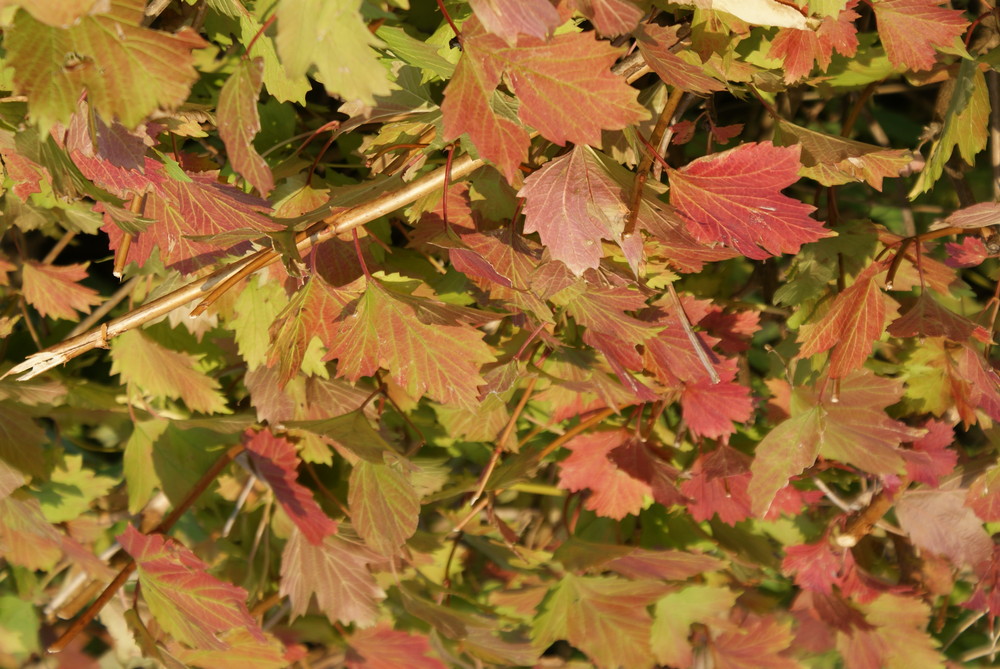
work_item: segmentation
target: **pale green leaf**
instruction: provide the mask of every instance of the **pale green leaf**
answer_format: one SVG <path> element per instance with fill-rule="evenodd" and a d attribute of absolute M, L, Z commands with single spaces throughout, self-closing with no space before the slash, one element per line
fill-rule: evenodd
<path fill-rule="evenodd" d="M 350 475 L 348 502 L 355 528 L 368 545 L 377 552 L 387 556 L 395 555 L 406 540 L 412 536 L 416 529 L 420 511 L 420 501 L 406 473 L 399 466 L 373 463 L 362 460 L 355 464 Z"/>
<path fill-rule="evenodd" d="M 123 458 L 123 472 L 128 494 L 128 504 L 129 512 L 134 514 L 139 512 L 151 498 L 155 489 L 161 485 L 160 480 L 155 469 L 153 454 L 153 446 L 170 424 L 164 419 L 154 419 L 135 423 L 131 435 L 126 443 Z"/>
<path fill-rule="evenodd" d="M 79 455 L 65 455 L 62 460 L 52 472 L 49 479 L 40 486 L 36 496 L 40 503 L 42 511 L 48 521 L 52 523 L 60 523 L 75 519 L 89 509 L 91 502 L 104 496 L 117 482 L 112 478 L 95 475 L 92 469 L 83 467 L 83 457 Z"/>

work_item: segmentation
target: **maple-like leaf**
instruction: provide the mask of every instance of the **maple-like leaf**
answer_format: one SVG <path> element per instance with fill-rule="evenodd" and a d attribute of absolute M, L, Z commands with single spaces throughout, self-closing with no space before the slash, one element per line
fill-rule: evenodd
<path fill-rule="evenodd" d="M 833 594 L 833 586 L 837 584 L 842 564 L 840 556 L 835 553 L 829 541 L 824 538 L 815 543 L 789 546 L 785 549 L 785 556 L 782 562 L 782 568 L 785 573 L 793 575 L 797 585 L 804 589 L 829 595 Z"/>
<path fill-rule="evenodd" d="M 92 502 L 104 496 L 118 481 L 109 477 L 96 475 L 94 471 L 83 466 L 83 458 L 79 455 L 65 455 L 51 474 L 49 480 L 40 485 L 36 496 L 40 503 L 46 519 L 53 523 L 61 523 L 73 520 L 88 510 Z"/>
<path fill-rule="evenodd" d="M 750 258 L 762 259 L 783 253 L 796 253 L 803 244 L 833 235 L 808 215 L 814 208 L 784 195 L 779 191 L 798 180 L 800 147 L 777 147 L 770 143 L 747 143 L 734 149 L 695 160 L 680 170 L 670 169 L 671 203 L 685 219 L 693 235 L 699 240 L 722 242 Z"/>
<path fill-rule="evenodd" d="M 914 481 L 937 487 L 940 483 L 941 479 L 954 471 L 958 458 L 958 453 L 950 447 L 954 442 L 954 431 L 952 426 L 947 423 L 930 419 L 922 426 L 928 433 L 911 444 L 911 449 L 902 452 L 906 465 L 907 476 Z"/>
<path fill-rule="evenodd" d="M 647 580 L 629 581 L 613 576 L 577 576 L 569 572 L 556 585 L 543 605 L 544 609 L 535 619 L 532 636 L 537 646 L 545 648 L 562 638 L 585 653 L 601 668 L 626 667 L 633 669 L 651 668 L 654 662 L 650 649 L 650 633 L 652 620 L 645 608 L 667 591 L 661 582 Z"/>
<path fill-rule="evenodd" d="M 402 465 L 373 463 L 362 460 L 354 464 L 350 475 L 348 502 L 355 528 L 368 545 L 382 555 L 394 556 L 416 530 L 420 512 L 420 499 Z"/>
<path fill-rule="evenodd" d="M 207 46 L 206 42 L 188 27 L 173 35 L 141 27 L 144 16 L 145 0 L 119 0 L 106 6 L 109 12 L 85 15 L 68 28 L 53 27 L 40 22 L 24 11 L 19 12 L 5 36 L 8 65 L 14 69 L 14 85 L 18 91 L 28 96 L 32 115 L 43 128 L 68 120 L 85 89 L 91 105 L 106 118 L 119 120 L 128 127 L 134 127 L 158 107 L 175 108 L 185 101 L 197 74 L 193 66 L 192 50 Z"/>
<path fill-rule="evenodd" d="M 44 517 L 38 500 L 22 492 L 15 492 L 11 495 L 0 499 L 0 552 L 9 563 L 34 571 L 39 570 L 50 570 L 63 555 L 63 538 L 55 527 Z"/>
<path fill-rule="evenodd" d="M 699 522 L 711 519 L 717 514 L 722 522 L 732 525 L 750 516 L 750 498 L 748 494 L 748 485 L 750 481 L 750 457 L 726 445 L 722 445 L 710 453 L 699 456 L 690 470 L 690 478 L 681 485 L 681 492 L 689 499 L 688 508 L 693 518 Z"/>
<path fill-rule="evenodd" d="M 965 504 L 974 511 L 983 522 L 995 522 L 1000 521 L 1000 467 L 991 467 L 977 477 L 969 487 L 965 500 Z"/>
<path fill-rule="evenodd" d="M 525 200 L 525 233 L 538 232 L 543 244 L 549 248 L 552 257 L 565 263 L 575 274 L 580 275 L 587 269 L 597 267 L 603 255 L 601 240 L 606 238 L 621 245 L 627 209 L 620 184 L 612 177 L 599 154 L 588 146 L 575 146 L 572 151 L 548 163 L 528 177 L 519 193 Z"/>
<path fill-rule="evenodd" d="M 274 492 L 275 496 L 285 512 L 311 544 L 321 544 L 325 537 L 335 532 L 337 527 L 336 523 L 326 515 L 316 502 L 309 490 L 297 482 L 297 469 L 300 462 L 294 445 L 286 439 L 274 436 L 269 429 L 255 432 L 248 430 L 244 437 L 247 449 L 258 471 Z"/>
<path fill-rule="evenodd" d="M 174 638 L 194 648 L 211 649 L 224 649 L 229 647 L 219 638 L 236 626 L 246 628 L 255 642 L 267 645 L 267 638 L 246 607 L 247 592 L 241 588 L 218 580 L 208 573 L 208 566 L 184 546 L 161 535 L 143 535 L 130 524 L 117 540 L 135 561 L 143 596 L 156 620 Z"/>
<path fill-rule="evenodd" d="M 894 66 L 916 70 L 930 70 L 936 62 L 936 47 L 951 47 L 957 38 L 965 32 L 968 24 L 961 11 L 942 7 L 940 0 L 882 0 L 872 4 L 878 24 L 878 33 L 890 61 Z"/>
<path fill-rule="evenodd" d="M 620 429 L 589 433 L 578 436 L 567 442 L 566 447 L 572 454 L 559 464 L 559 487 L 574 491 L 590 489 L 592 494 L 586 500 L 585 506 L 602 516 L 619 519 L 629 514 L 638 514 L 643 507 L 645 497 L 653 493 L 650 484 L 631 476 L 616 466 L 609 458 L 610 453 L 634 437 L 630 431 Z"/>
<path fill-rule="evenodd" d="M 951 227 L 957 227 L 971 229 L 987 227 L 1000 225 L 1000 203 L 992 202 L 983 202 L 956 210 L 941 222 L 932 226 L 932 229 Z"/>
<path fill-rule="evenodd" d="M 635 92 L 609 69 L 620 53 L 605 42 L 598 42 L 588 33 L 565 33 L 544 42 L 531 38 L 521 38 L 513 48 L 498 37 L 485 32 L 476 18 L 465 22 L 463 29 L 463 54 L 455 74 L 445 91 L 445 99 L 441 106 L 444 122 L 444 137 L 447 142 L 468 131 L 474 145 L 491 161 L 503 156 L 505 162 L 497 163 L 508 178 L 515 173 L 519 163 L 527 157 L 527 133 L 511 122 L 499 123 L 496 115 L 487 110 L 501 75 L 506 74 L 519 103 L 517 116 L 548 139 L 561 145 L 566 143 L 600 145 L 600 131 L 621 129 L 646 117 L 647 113 L 636 101 Z M 523 152 L 516 160 L 504 155 L 504 135 L 508 135 Z M 582 108 L 589 110 L 584 114 L 570 112 Z"/>
<path fill-rule="evenodd" d="M 642 10 L 630 0 L 571 0 L 578 10 L 591 21 L 601 36 L 612 37 L 632 32 L 636 27 L 643 14 Z"/>
<path fill-rule="evenodd" d="M 316 66 L 315 76 L 331 94 L 349 101 L 357 99 L 369 104 L 374 103 L 374 97 L 389 94 L 392 89 L 387 77 L 387 70 L 379 63 L 373 47 L 381 46 L 381 42 L 370 33 L 362 18 L 360 0 L 285 0 L 277 6 L 277 51 L 289 76 L 296 77 L 305 74 L 312 63 Z"/>
<path fill-rule="evenodd" d="M 270 636 L 266 642 L 261 642 L 254 638 L 251 631 L 242 627 L 235 627 L 219 637 L 225 648 L 207 648 L 191 649 L 178 646 L 171 649 L 171 655 L 188 665 L 210 669 L 283 669 L 289 664 L 284 645 L 276 638 Z"/>
<path fill-rule="evenodd" d="M 911 667 L 945 667 L 944 659 L 937 649 L 938 643 L 926 630 L 931 617 L 929 604 L 896 594 L 882 594 L 872 602 L 858 605 L 873 628 L 852 630 L 850 634 L 838 633 L 837 646 L 847 666 L 863 669 L 905 669 Z"/>
<path fill-rule="evenodd" d="M 664 596 L 657 601 L 655 609 L 651 637 L 651 648 L 659 664 L 681 667 L 691 667 L 694 658 L 691 640 L 691 625 L 695 623 L 705 623 L 716 620 L 724 620 L 727 614 L 735 605 L 737 593 L 723 587 L 707 585 L 690 585 Z"/>
<path fill-rule="evenodd" d="M 291 605 L 290 612 L 293 618 L 307 614 L 313 594 L 319 608 L 331 622 L 367 627 L 374 623 L 378 615 L 378 602 L 386 597 L 368 569 L 368 565 L 383 558 L 359 542 L 336 534 L 326 535 L 318 545 L 311 542 L 297 528 L 292 533 L 282 552 L 280 594 L 288 597 Z"/>
<path fill-rule="evenodd" d="M 880 338 L 886 326 L 887 311 L 886 304 L 888 299 L 876 281 L 876 277 L 888 268 L 885 263 L 872 263 L 860 273 L 853 284 L 836 296 L 828 310 L 818 321 L 804 324 L 799 330 L 798 340 L 803 344 L 798 356 L 805 358 L 830 349 L 829 374 L 830 378 L 841 378 L 862 366 L 871 353 L 874 342 Z"/>
<path fill-rule="evenodd" d="M 516 44 L 519 35 L 524 34 L 544 41 L 561 22 L 559 14 L 555 7 L 546 0 L 470 0 L 469 4 L 485 30 L 501 37 L 512 47 Z"/>
<path fill-rule="evenodd" d="M 908 534 L 915 547 L 945 557 L 957 568 L 972 568 L 991 556 L 993 543 L 981 520 L 972 509 L 965 505 L 966 491 L 952 484 L 938 489 L 919 488 L 906 490 L 895 499 L 894 509 L 902 530 Z"/>
<path fill-rule="evenodd" d="M 394 288 L 408 286 L 397 278 L 369 279 L 362 278 L 337 292 L 351 295 L 353 299 L 341 312 L 332 326 L 316 325 L 316 332 L 329 350 L 327 357 L 338 359 L 337 374 L 353 381 L 372 375 L 381 368 L 387 369 L 392 379 L 414 397 L 426 394 L 443 403 L 455 403 L 472 408 L 478 404 L 478 387 L 484 383 L 479 371 L 482 365 L 493 361 L 494 357 L 483 341 L 483 332 L 465 324 L 472 318 L 482 318 L 482 314 L 445 305 L 430 299 L 414 297 Z M 334 299 L 330 290 L 316 290 L 317 300 Z"/>
<path fill-rule="evenodd" d="M 260 117 L 256 106 L 262 84 L 263 61 L 259 58 L 252 61 L 241 60 L 220 91 L 217 112 L 219 134 L 225 145 L 234 169 L 262 194 L 266 196 L 274 187 L 274 178 L 268 165 L 252 145 L 253 138 L 260 130 Z"/>
<path fill-rule="evenodd" d="M 715 439 L 733 434 L 736 430 L 734 423 L 744 423 L 750 419 L 753 413 L 753 403 L 749 388 L 734 381 L 735 372 L 731 372 L 726 378 L 720 377 L 719 383 L 713 383 L 709 378 L 702 378 L 693 382 L 685 383 L 681 395 L 681 406 L 684 419 L 688 427 L 694 435 Z"/>
<path fill-rule="evenodd" d="M 880 192 L 884 178 L 895 178 L 914 161 L 912 152 L 904 149 L 889 149 L 815 131 L 784 121 L 779 121 L 779 145 L 800 145 L 802 150 L 801 157 L 802 166 L 801 175 L 815 180 L 824 185 L 830 186 L 860 181 L 866 182 Z"/>
<path fill-rule="evenodd" d="M 854 21 L 860 17 L 853 9 L 857 0 L 850 0 L 836 17 L 830 16 L 824 17 L 819 27 L 815 30 L 805 30 L 786 28 L 780 30 L 772 42 L 768 54 L 769 58 L 781 59 L 784 64 L 784 80 L 789 83 L 796 81 L 811 72 L 814 61 L 818 63 L 821 70 L 826 71 L 831 61 L 834 50 L 847 57 L 853 56 L 857 49 L 858 43 Z"/>
<path fill-rule="evenodd" d="M 676 504 L 683 504 L 686 500 L 677 487 L 679 472 L 669 464 L 661 453 L 657 452 L 646 442 L 634 438 L 625 440 L 605 456 L 622 472 L 637 480 L 648 484 L 653 499 L 658 503 L 668 508 Z M 594 462 L 595 469 L 604 463 Z"/>
<path fill-rule="evenodd" d="M 431 644 L 426 636 L 408 632 L 393 630 L 391 626 L 381 623 L 373 627 L 355 632 L 347 638 L 348 649 L 345 659 L 348 669 L 396 669 L 403 666 L 413 669 L 445 669 L 445 665 L 438 659 L 432 656 Z"/>
<path fill-rule="evenodd" d="M 791 657 L 786 657 L 780 654 L 790 649 L 793 637 L 790 624 L 779 622 L 773 615 L 761 618 L 753 617 L 735 629 L 722 632 L 710 645 L 714 665 L 720 669 L 796 669 L 802 665 Z"/>
<path fill-rule="evenodd" d="M 959 343 L 968 341 L 975 334 L 975 338 L 984 342 L 989 339 L 989 335 L 984 328 L 940 305 L 930 292 L 922 292 L 908 311 L 890 324 L 886 331 L 896 337 L 943 337 Z"/>
<path fill-rule="evenodd" d="M 79 320 L 78 312 L 85 314 L 89 312 L 91 306 L 100 304 L 102 300 L 96 291 L 78 283 L 88 277 L 87 268 L 89 263 L 57 266 L 27 259 L 22 266 L 22 290 L 25 299 L 43 316 L 73 320 Z"/>
<path fill-rule="evenodd" d="M 644 24 L 638 33 L 637 44 L 647 63 L 667 84 L 698 93 L 710 93 L 726 89 L 725 85 L 707 74 L 704 68 L 685 60 L 675 52 L 674 48 L 679 41 L 678 34 L 681 26 L 659 26 L 655 24 Z"/>
<path fill-rule="evenodd" d="M 190 409 L 204 413 L 229 413 L 225 397 L 221 394 L 218 382 L 197 369 L 198 357 L 189 353 L 168 349 L 139 330 L 133 329 L 122 334 L 111 341 L 112 373 L 121 375 L 123 382 L 135 385 L 152 396 L 183 400 Z"/>

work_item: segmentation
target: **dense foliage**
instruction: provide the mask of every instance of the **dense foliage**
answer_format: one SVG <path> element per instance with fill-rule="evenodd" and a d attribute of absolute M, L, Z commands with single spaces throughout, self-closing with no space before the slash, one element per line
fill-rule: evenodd
<path fill-rule="evenodd" d="M 688 0 L 2 0 L 0 143 L 3 172 L 0 271 L 0 666 L 131 667 L 476 667 L 487 666 L 924 668 L 992 660 L 1000 642 L 1000 553 L 991 536 L 1000 521 L 1000 380 L 992 360 L 1000 267 L 1000 15 L 989 0 Z"/>

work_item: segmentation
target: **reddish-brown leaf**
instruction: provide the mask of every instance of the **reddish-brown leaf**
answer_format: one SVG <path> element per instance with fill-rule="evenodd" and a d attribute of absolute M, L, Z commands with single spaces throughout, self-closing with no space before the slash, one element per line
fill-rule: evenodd
<path fill-rule="evenodd" d="M 680 581 L 684 581 L 707 572 L 717 571 L 725 568 L 726 563 L 721 560 L 701 553 L 676 550 L 650 550 L 638 548 L 627 555 L 611 560 L 602 566 L 633 580 L 637 580 L 645 578 Z"/>
<path fill-rule="evenodd" d="M 259 473 L 270 486 L 283 509 L 309 542 L 315 545 L 322 543 L 325 537 L 337 531 L 337 524 L 323 512 L 314 499 L 311 492 L 297 481 L 297 471 L 300 461 L 294 445 L 286 439 L 274 436 L 269 429 L 256 432 L 249 430 L 244 434 L 245 445 Z"/>
<path fill-rule="evenodd" d="M 16 492 L 0 500 L 0 552 L 9 563 L 32 571 L 41 570 L 51 570 L 63 554 L 62 546 L 63 538 L 55 527 L 44 516 L 38 500 L 25 493 Z"/>
<path fill-rule="evenodd" d="M 957 463 L 958 453 L 950 447 L 954 442 L 954 431 L 952 426 L 947 423 L 930 419 L 923 426 L 927 433 L 912 444 L 911 449 L 902 451 L 906 466 L 907 475 L 910 480 L 935 487 L 939 485 L 941 478 L 952 473 Z"/>
<path fill-rule="evenodd" d="M 42 316 L 73 320 L 79 320 L 78 312 L 85 314 L 89 312 L 91 306 L 100 304 L 102 300 L 96 291 L 78 283 L 88 276 L 87 269 L 88 263 L 57 266 L 27 259 L 22 266 L 22 290 L 24 297 Z"/>
<path fill-rule="evenodd" d="M 942 7 L 940 0 L 883 0 L 872 4 L 878 24 L 878 34 L 893 66 L 915 70 L 930 70 L 936 62 L 936 47 L 949 47 L 954 45 L 955 40 L 963 34 L 968 24 L 961 11 Z"/>
<path fill-rule="evenodd" d="M 607 458 L 620 470 L 637 480 L 647 483 L 656 502 L 668 508 L 676 504 L 683 504 L 686 500 L 677 487 L 679 472 L 666 461 L 663 455 L 657 452 L 647 443 L 638 439 L 628 439 L 608 453 Z"/>
<path fill-rule="evenodd" d="M 983 522 L 995 522 L 1000 521 L 1000 467 L 994 466 L 978 476 L 970 486 L 965 499 L 965 504 L 974 511 Z"/>
<path fill-rule="evenodd" d="M 750 419 L 753 413 L 753 401 L 750 395 L 750 389 L 734 381 L 735 371 L 715 383 L 706 377 L 690 383 L 685 383 L 681 396 L 681 406 L 684 419 L 688 427 L 694 435 L 715 439 L 733 434 L 736 430 L 734 423 L 744 423 Z"/>
<path fill-rule="evenodd" d="M 701 241 L 722 242 L 750 258 L 762 259 L 783 253 L 796 253 L 803 244 L 833 235 L 821 223 L 808 217 L 815 208 L 781 194 L 781 190 L 798 180 L 800 147 L 777 147 L 770 143 L 748 143 L 728 151 L 697 159 L 680 170 L 670 170 L 671 203 L 686 220 L 693 235 Z"/>
<path fill-rule="evenodd" d="M 384 622 L 374 627 L 354 632 L 347 639 L 348 646 L 346 661 L 348 669 L 399 669 L 404 666 L 410 669 L 445 669 L 445 665 L 433 655 L 429 639 L 423 635 L 395 630 Z"/>
<path fill-rule="evenodd" d="M 750 516 L 750 499 L 747 488 L 750 481 L 750 457 L 726 445 L 722 445 L 707 455 L 700 455 L 690 470 L 690 478 L 682 484 L 681 491 L 689 500 L 688 509 L 694 519 L 699 522 L 709 520 L 717 513 L 722 522 L 732 525 Z"/>
<path fill-rule="evenodd" d="M 884 263 L 874 263 L 862 271 L 852 285 L 835 297 L 827 312 L 818 321 L 805 324 L 799 329 L 798 340 L 803 344 L 798 356 L 805 358 L 832 348 L 829 364 L 829 377 L 842 378 L 854 370 L 860 368 L 871 354 L 873 343 L 881 337 L 886 325 L 886 298 L 875 277 L 887 269 Z"/>
<path fill-rule="evenodd" d="M 544 40 L 549 37 L 554 29 L 561 23 L 558 11 L 548 0 L 470 0 L 469 4 L 485 30 L 501 37 L 511 46 L 515 45 L 519 35 L 525 35 Z"/>
<path fill-rule="evenodd" d="M 737 629 L 724 631 L 711 643 L 711 652 L 715 667 L 719 669 L 798 669 L 801 665 L 790 657 L 785 657 L 781 653 L 790 649 L 792 642 L 792 632 L 789 624 L 780 623 L 776 618 L 770 616 L 762 618 L 753 617 L 746 621 Z"/>
<path fill-rule="evenodd" d="M 609 458 L 610 453 L 634 437 L 628 430 L 617 429 L 583 434 L 569 441 L 565 446 L 572 454 L 559 464 L 559 487 L 572 491 L 591 490 L 591 494 L 586 501 L 586 507 L 605 517 L 620 519 L 629 514 L 638 514 L 643 507 L 645 497 L 652 494 L 651 484 L 634 478 L 617 467 Z"/>
<path fill-rule="evenodd" d="M 224 649 L 228 647 L 221 637 L 235 627 L 244 627 L 256 642 L 266 644 L 268 639 L 246 607 L 247 592 L 241 588 L 218 580 L 208 573 L 208 566 L 184 546 L 161 535 L 142 535 L 130 524 L 118 538 L 122 546 L 136 562 L 143 597 L 160 626 L 176 639 L 194 648 L 207 649 Z"/>
<path fill-rule="evenodd" d="M 837 582 L 841 568 L 842 561 L 839 555 L 835 553 L 829 541 L 824 538 L 815 543 L 790 546 L 785 549 L 786 554 L 782 562 L 782 570 L 787 574 L 793 575 L 796 584 L 804 589 L 829 595 L 833 593 L 833 587 Z"/>
<path fill-rule="evenodd" d="M 319 608 L 331 622 L 368 627 L 378 618 L 378 602 L 385 598 L 385 592 L 378 586 L 367 565 L 384 559 L 357 541 L 335 534 L 326 535 L 320 544 L 313 544 L 300 530 L 293 530 L 282 554 L 280 595 L 289 597 L 292 618 L 307 614 L 313 594 Z"/>
<path fill-rule="evenodd" d="M 572 0 L 578 10 L 592 22 L 600 35 L 607 37 L 612 37 L 631 32 L 636 26 L 643 15 L 643 11 L 629 0 Z"/>
<path fill-rule="evenodd" d="M 896 337 L 944 337 L 952 341 L 960 343 L 968 341 L 973 336 L 984 343 L 989 340 L 989 333 L 982 327 L 940 305 L 930 292 L 922 292 L 908 311 L 890 324 L 886 331 Z"/>
<path fill-rule="evenodd" d="M 252 140 L 261 128 L 257 104 L 262 84 L 263 62 L 260 58 L 251 60 L 242 59 L 221 89 L 217 107 L 218 129 L 234 169 L 265 197 L 274 187 L 274 178 L 268 165 L 253 146 Z"/>
<path fill-rule="evenodd" d="M 992 202 L 982 202 L 957 210 L 942 221 L 938 227 L 957 227 L 971 229 L 1000 225 L 1000 203 Z"/>
<path fill-rule="evenodd" d="M 908 534 L 915 547 L 945 557 L 957 568 L 970 568 L 989 558 L 992 552 L 992 540 L 974 511 L 965 505 L 966 491 L 952 484 L 949 489 L 916 488 L 904 491 L 895 501 L 895 512 L 902 530 Z"/>
<path fill-rule="evenodd" d="M 781 28 L 772 43 L 768 56 L 782 60 L 784 65 L 784 80 L 789 83 L 796 81 L 811 72 L 814 62 L 818 62 L 820 69 L 825 71 L 830 64 L 834 50 L 847 57 L 853 56 L 857 49 L 858 43 L 854 21 L 860 17 L 853 9 L 858 0 L 850 0 L 836 17 L 825 16 L 816 31 L 791 28 Z"/>
<path fill-rule="evenodd" d="M 624 201 L 621 185 L 613 178 L 597 152 L 587 146 L 575 146 L 572 151 L 548 163 L 528 177 L 519 194 L 525 199 L 525 233 L 538 232 L 543 244 L 548 247 L 554 258 L 563 262 L 578 276 L 588 269 L 597 267 L 604 253 L 601 243 L 602 239 L 612 240 L 620 245 L 628 208 Z"/>
<path fill-rule="evenodd" d="M 710 93 L 726 89 L 725 85 L 707 74 L 704 68 L 682 59 L 672 48 L 677 44 L 680 25 L 668 26 L 659 26 L 655 24 L 644 24 L 638 33 L 637 44 L 647 63 L 660 77 L 666 83 L 695 93 Z"/>
<path fill-rule="evenodd" d="M 944 667 L 944 659 L 936 649 L 938 642 L 931 637 L 927 630 L 930 617 L 930 605 L 914 598 L 893 594 L 883 594 L 872 602 L 859 605 L 872 629 L 853 629 L 851 634 L 838 633 L 837 646 L 847 666 L 858 669 L 883 669 L 887 667 Z"/>

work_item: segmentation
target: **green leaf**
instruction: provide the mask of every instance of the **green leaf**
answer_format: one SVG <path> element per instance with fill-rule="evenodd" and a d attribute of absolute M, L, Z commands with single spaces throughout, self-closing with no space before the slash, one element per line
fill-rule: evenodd
<path fill-rule="evenodd" d="M 135 423 L 132 434 L 126 443 L 123 459 L 123 472 L 128 494 L 128 503 L 129 513 L 137 514 L 151 498 L 155 489 L 161 485 L 159 477 L 155 469 L 153 453 L 154 445 L 170 424 L 164 418 Z"/>
<path fill-rule="evenodd" d="M 83 457 L 79 455 L 65 455 L 60 463 L 52 472 L 49 479 L 39 489 L 36 495 L 41 505 L 42 511 L 48 521 L 54 523 L 60 523 L 75 519 L 89 509 L 91 503 L 105 495 L 117 482 L 112 478 L 95 475 L 91 469 L 83 467 Z"/>
<path fill-rule="evenodd" d="M 2 595 L 0 599 L 0 646 L 4 651 L 21 660 L 26 660 L 28 656 L 40 650 L 39 641 L 40 622 L 33 603 L 12 595 Z"/>
<path fill-rule="evenodd" d="M 402 546 L 415 532 L 420 511 L 420 501 L 407 475 L 402 469 L 403 465 L 379 464 L 361 460 L 353 466 L 350 477 L 348 502 L 355 528 L 368 545 L 374 550 L 385 556 L 395 556 Z"/>
<path fill-rule="evenodd" d="M 674 666 L 691 666 L 693 658 L 690 627 L 694 623 L 704 623 L 713 619 L 724 621 L 728 613 L 734 606 L 738 594 L 728 589 L 709 585 L 692 585 L 668 594 L 656 602 L 650 640 L 652 650 L 659 664 Z"/>
<path fill-rule="evenodd" d="M 269 332 L 269 326 L 289 302 L 283 287 L 277 281 L 268 281 L 262 274 L 252 278 L 240 293 L 234 305 L 235 316 L 230 323 L 234 331 L 236 344 L 249 370 L 253 370 L 266 362 L 271 343 Z"/>
<path fill-rule="evenodd" d="M 24 473 L 34 476 L 43 476 L 46 470 L 43 452 L 41 447 L 45 437 L 43 430 L 13 402 L 0 402 L 0 459 Z"/>

